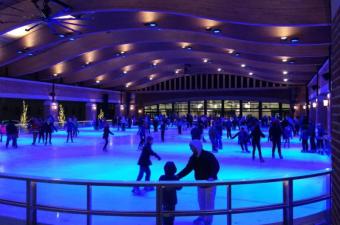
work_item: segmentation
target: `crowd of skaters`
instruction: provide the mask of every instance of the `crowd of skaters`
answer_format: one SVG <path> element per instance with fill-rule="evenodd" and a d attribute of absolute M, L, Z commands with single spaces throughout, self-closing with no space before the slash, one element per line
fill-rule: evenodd
<path fill-rule="evenodd" d="M 32 145 L 40 144 L 41 143 L 46 145 L 48 144 L 52 145 L 53 133 L 58 131 L 58 128 L 63 128 L 67 134 L 66 139 L 66 143 L 71 142 L 73 143 L 73 139 L 78 136 L 79 131 L 77 118 L 74 116 L 69 117 L 64 123 L 59 123 L 56 126 L 56 122 L 52 114 L 45 119 L 37 117 L 31 117 L 25 127 L 32 135 Z M 6 147 L 7 149 L 11 141 L 12 145 L 16 149 L 18 146 L 17 141 L 19 137 L 19 128 L 19 124 L 12 120 L 7 121 L 0 122 L 0 143 L 3 139 L 3 136 L 6 136 Z"/>

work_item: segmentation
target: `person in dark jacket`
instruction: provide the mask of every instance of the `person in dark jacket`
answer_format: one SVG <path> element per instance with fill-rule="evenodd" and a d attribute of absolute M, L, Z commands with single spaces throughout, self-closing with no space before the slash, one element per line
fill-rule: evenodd
<path fill-rule="evenodd" d="M 143 146 L 144 146 L 145 142 L 146 131 L 145 122 L 141 122 L 140 126 L 139 124 L 139 129 L 137 133 L 140 137 L 140 141 L 138 146 L 138 150 L 142 150 Z"/>
<path fill-rule="evenodd" d="M 137 181 L 141 181 L 145 173 L 145 181 L 150 181 L 151 174 L 150 167 L 151 163 L 152 165 L 150 158 L 152 156 L 156 157 L 159 160 L 161 160 L 161 157 L 152 150 L 153 138 L 150 136 L 148 136 L 146 140 L 146 143 L 143 148 L 140 156 L 138 162 L 139 168 L 139 172 L 137 177 Z M 139 188 L 140 187 L 134 187 L 132 191 L 134 194 L 139 195 L 141 192 Z M 150 191 L 153 190 L 153 187 L 146 187 L 145 189 L 146 191 Z"/>
<path fill-rule="evenodd" d="M 46 121 L 43 126 L 45 127 L 43 128 L 45 133 L 45 144 L 46 146 L 48 141 L 50 145 L 51 143 L 52 145 L 51 139 L 52 141 L 52 135 L 53 131 L 57 131 L 56 127 L 54 126 L 54 122 L 53 118 L 49 117 Z"/>
<path fill-rule="evenodd" d="M 72 143 L 73 143 L 73 135 L 75 130 L 75 126 L 72 120 L 72 118 L 68 118 L 67 122 L 65 123 L 64 128 L 65 129 L 67 133 L 67 136 L 66 143 L 70 142 L 69 141 L 70 138 Z"/>
<path fill-rule="evenodd" d="M 177 190 L 181 190 L 181 187 L 168 187 L 163 189 L 162 207 L 164 211 L 175 211 L 175 207 L 177 203 Z M 164 167 L 164 172 L 165 174 L 160 177 L 159 180 L 162 181 L 178 181 L 178 177 L 174 175 L 177 171 L 176 165 L 171 161 L 167 161 Z M 173 215 L 163 216 L 163 225 L 173 225 L 175 217 Z"/>
<path fill-rule="evenodd" d="M 227 138 L 230 138 L 231 140 L 232 136 L 231 131 L 232 127 L 232 123 L 229 117 L 225 122 L 225 125 L 227 133 Z"/>
<path fill-rule="evenodd" d="M 161 131 L 161 141 L 164 142 L 165 140 L 165 132 L 167 124 L 166 125 L 166 120 L 164 119 L 161 123 L 160 129 Z"/>
<path fill-rule="evenodd" d="M 216 127 L 214 125 L 210 127 L 208 132 L 210 140 L 212 147 L 212 152 L 218 152 L 218 148 L 217 135 Z"/>
<path fill-rule="evenodd" d="M 242 151 L 243 152 L 250 153 L 250 151 L 248 149 L 249 134 L 247 130 L 246 130 L 244 126 L 242 126 L 239 132 L 235 134 L 232 138 L 233 139 L 238 136 L 238 143 L 240 144 Z"/>
<path fill-rule="evenodd" d="M 220 167 L 218 161 L 215 156 L 211 153 L 202 149 L 202 144 L 200 140 L 192 140 L 190 143 L 190 148 L 193 153 L 184 169 L 176 175 L 180 179 L 184 177 L 193 171 L 196 180 L 205 180 L 212 181 L 217 180 L 217 175 Z M 210 210 L 214 209 L 214 205 L 216 192 L 216 185 L 210 186 L 198 187 L 198 201 L 200 210 Z M 207 215 L 209 216 L 200 216 L 194 220 L 194 224 L 201 224 L 202 222 L 206 225 L 211 225 L 213 220 L 213 216 Z"/>
<path fill-rule="evenodd" d="M 269 138 L 272 142 L 272 158 L 275 158 L 275 152 L 277 146 L 279 156 L 281 160 L 283 157 L 282 158 L 281 147 L 281 140 L 282 132 L 279 121 L 278 120 L 274 120 L 276 121 L 273 121 L 271 126 L 269 130 Z"/>
<path fill-rule="evenodd" d="M 103 151 L 107 151 L 107 147 L 108 143 L 109 134 L 113 135 L 115 134 L 111 132 L 109 128 L 109 124 L 107 122 L 104 127 L 103 134 L 103 139 L 105 140 L 105 144 L 103 148 Z"/>
<path fill-rule="evenodd" d="M 264 162 L 264 160 L 262 156 L 260 140 L 261 140 L 261 137 L 265 137 L 265 136 L 260 129 L 259 125 L 256 125 L 254 129 L 251 133 L 250 136 L 252 139 L 253 152 L 252 153 L 252 159 L 255 160 L 255 154 L 256 148 L 258 149 L 259 153 L 259 157 L 261 162 Z"/>
<path fill-rule="evenodd" d="M 6 126 L 6 133 L 7 137 L 6 144 L 6 148 L 8 148 L 9 142 L 12 141 L 12 146 L 15 148 L 17 148 L 18 129 L 15 125 L 13 121 L 10 120 Z"/>

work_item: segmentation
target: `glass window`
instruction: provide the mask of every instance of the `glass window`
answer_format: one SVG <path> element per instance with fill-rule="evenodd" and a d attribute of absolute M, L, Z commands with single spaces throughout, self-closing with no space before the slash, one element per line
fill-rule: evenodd
<path fill-rule="evenodd" d="M 274 116 L 278 116 L 279 114 L 279 103 L 275 102 L 263 102 L 262 105 L 262 116 L 269 116 L 267 117 Z"/>
<path fill-rule="evenodd" d="M 204 101 L 191 101 L 190 104 L 190 110 L 192 115 L 203 115 L 204 113 Z"/>
<path fill-rule="evenodd" d="M 240 112 L 240 101 L 238 100 L 224 100 L 224 111 L 226 116 L 231 116 L 229 117 L 235 116 L 239 116 Z"/>
<path fill-rule="evenodd" d="M 244 102 L 242 103 L 243 111 L 243 115 L 246 116 L 252 116 L 258 118 L 259 116 L 259 102 L 247 101 L 249 102 Z"/>
<path fill-rule="evenodd" d="M 166 104 L 159 104 L 159 108 L 160 114 L 165 115 L 170 115 L 172 112 L 172 104 L 170 103 Z"/>
<path fill-rule="evenodd" d="M 222 101 L 220 100 L 208 100 L 207 103 L 207 115 L 210 116 L 221 116 L 222 112 Z"/>
<path fill-rule="evenodd" d="M 186 102 L 176 102 L 174 106 L 175 113 L 178 113 L 180 116 L 185 115 L 188 113 L 188 103 Z"/>

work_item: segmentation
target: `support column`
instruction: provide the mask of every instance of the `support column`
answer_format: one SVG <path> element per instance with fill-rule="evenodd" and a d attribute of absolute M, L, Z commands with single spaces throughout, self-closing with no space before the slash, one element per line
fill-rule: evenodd
<path fill-rule="evenodd" d="M 280 119 L 282 119 L 283 113 L 282 106 L 282 102 L 279 102 L 279 115 Z"/>
<path fill-rule="evenodd" d="M 207 115 L 207 100 L 204 100 L 204 115 Z"/>
<path fill-rule="evenodd" d="M 187 105 L 188 103 L 188 107 L 186 108 L 188 108 L 188 112 L 186 113 L 191 114 L 191 112 L 190 101 L 188 101 Z"/>
<path fill-rule="evenodd" d="M 240 109 L 239 107 L 240 115 L 241 116 L 243 116 L 243 102 L 241 99 L 239 102 L 240 107 L 239 105 Z"/>
<path fill-rule="evenodd" d="M 259 101 L 259 119 L 263 118 L 262 117 L 262 113 L 263 115 L 262 110 L 262 101 Z"/>
<path fill-rule="evenodd" d="M 224 104 L 224 100 L 221 100 L 221 116 L 224 117 L 225 115 Z M 223 75 L 223 77 L 224 77 L 224 76 Z"/>
<path fill-rule="evenodd" d="M 95 121 L 97 116 L 97 105 L 96 103 L 92 103 L 88 102 L 90 103 L 86 103 L 85 108 L 85 120 L 91 121 Z"/>

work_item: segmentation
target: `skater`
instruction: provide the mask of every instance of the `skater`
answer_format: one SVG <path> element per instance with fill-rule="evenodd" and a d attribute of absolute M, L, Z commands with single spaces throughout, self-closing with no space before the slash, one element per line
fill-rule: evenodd
<path fill-rule="evenodd" d="M 309 130 L 307 125 L 305 125 L 301 128 L 300 141 L 302 141 L 302 148 L 301 152 L 308 152 L 308 144 L 309 134 Z"/>
<path fill-rule="evenodd" d="M 283 159 L 281 151 L 281 139 L 282 131 L 278 120 L 274 120 L 276 121 L 273 121 L 269 130 L 269 138 L 272 142 L 272 158 L 275 158 L 275 152 L 277 146 L 278 152 L 280 159 Z"/>
<path fill-rule="evenodd" d="M 203 180 L 212 181 L 217 180 L 217 175 L 220 167 L 218 161 L 215 156 L 211 153 L 202 149 L 202 142 L 199 140 L 192 140 L 190 143 L 190 148 L 193 153 L 184 169 L 176 175 L 180 179 L 184 177 L 193 171 L 194 171 L 195 180 Z M 214 185 L 208 186 L 198 187 L 198 201 L 200 210 L 214 210 L 214 205 L 216 193 L 216 186 Z M 194 224 L 200 224 L 211 225 L 213 221 L 213 216 L 209 215 L 200 216 L 194 220 Z"/>
<path fill-rule="evenodd" d="M 18 147 L 17 144 L 18 133 L 18 129 L 15 125 L 13 121 L 10 120 L 6 126 L 6 133 L 7 137 L 6 144 L 6 148 L 8 148 L 9 142 L 12 141 L 12 147 L 16 148 Z"/>
<path fill-rule="evenodd" d="M 216 152 L 214 153 L 218 152 L 217 136 L 217 133 L 216 128 L 213 124 L 209 129 L 209 136 L 212 147 L 212 152 Z"/>
<path fill-rule="evenodd" d="M 227 133 L 227 139 L 232 139 L 231 128 L 232 130 L 232 123 L 229 117 L 225 122 L 225 125 Z"/>
<path fill-rule="evenodd" d="M 32 145 L 35 145 L 36 143 L 36 141 L 38 137 L 40 126 L 39 128 L 39 123 L 38 119 L 33 117 L 29 122 L 29 128 L 32 133 L 33 137 Z"/>
<path fill-rule="evenodd" d="M 183 122 L 181 118 L 179 116 L 176 120 L 177 124 L 178 134 L 181 135 L 182 133 L 182 128 Z"/>
<path fill-rule="evenodd" d="M 159 161 L 162 158 L 152 150 L 153 139 L 151 136 L 147 136 L 146 143 L 143 148 L 140 156 L 138 162 L 139 168 L 139 172 L 137 177 L 137 181 L 141 181 L 145 173 L 145 181 L 150 181 L 151 174 L 150 167 L 151 163 L 152 165 L 150 158 L 152 156 L 156 157 Z M 137 195 L 141 194 L 141 191 L 138 186 L 137 186 L 133 188 L 132 192 Z M 155 189 L 152 187 L 145 187 L 144 190 L 147 191 L 151 191 Z"/>
<path fill-rule="evenodd" d="M 6 125 L 2 123 L 0 123 L 0 142 L 2 142 L 3 136 L 4 135 L 6 135 Z"/>
<path fill-rule="evenodd" d="M 103 146 L 103 151 L 107 151 L 107 147 L 108 143 L 109 134 L 113 135 L 115 134 L 111 132 L 109 126 L 108 122 L 107 124 L 106 122 L 104 127 L 103 134 L 103 138 L 105 141 L 104 148 Z"/>
<path fill-rule="evenodd" d="M 261 142 L 261 137 L 265 137 L 265 136 L 260 129 L 259 125 L 257 124 L 252 132 L 251 132 L 250 136 L 252 139 L 253 152 L 252 153 L 252 159 L 255 160 L 255 154 L 256 148 L 258 149 L 260 161 L 263 162 L 264 162 L 264 160 L 262 156 L 261 147 L 260 140 Z"/>
<path fill-rule="evenodd" d="M 161 132 L 161 141 L 164 142 L 165 140 L 165 135 L 166 125 L 166 121 L 164 118 L 163 121 L 162 120 L 160 128 Z"/>
<path fill-rule="evenodd" d="M 43 128 L 45 133 L 45 144 L 46 146 L 48 141 L 50 145 L 51 143 L 52 145 L 51 139 L 52 141 L 52 135 L 53 131 L 57 131 L 57 130 L 53 123 L 54 123 L 54 119 L 50 117 L 46 120 L 46 121 L 43 126 L 45 127 Z"/>
<path fill-rule="evenodd" d="M 143 147 L 145 143 L 146 129 L 145 124 L 146 123 L 142 122 L 139 127 L 139 129 L 137 133 L 137 135 L 141 136 L 140 137 L 140 141 L 138 146 L 138 150 L 142 150 Z"/>
<path fill-rule="evenodd" d="M 177 195 L 176 191 L 181 189 L 181 187 L 167 187 L 162 190 L 163 192 L 162 207 L 164 211 L 171 211 L 169 212 L 175 211 L 175 207 L 177 203 Z M 164 172 L 165 174 L 160 177 L 158 181 L 177 181 L 179 177 L 175 176 L 175 175 L 177 171 L 176 165 L 171 161 L 167 161 L 164 167 Z M 173 225 L 175 217 L 172 215 L 167 215 L 163 217 L 163 225 Z"/>
<path fill-rule="evenodd" d="M 283 131 L 283 137 L 284 143 L 284 147 L 288 146 L 289 149 L 290 147 L 290 140 L 292 137 L 292 127 L 290 126 L 286 126 Z"/>
<path fill-rule="evenodd" d="M 67 138 L 66 143 L 70 142 L 69 141 L 70 138 L 72 143 L 73 143 L 73 137 L 75 134 L 75 126 L 72 120 L 72 118 L 68 118 L 66 124 L 65 122 L 64 129 L 66 130 L 67 134 Z"/>
<path fill-rule="evenodd" d="M 248 151 L 249 134 L 247 130 L 246 130 L 244 126 L 242 126 L 240 131 L 233 136 L 232 139 L 234 139 L 237 135 L 238 137 L 238 143 L 240 144 L 242 151 L 243 152 L 250 153 L 249 149 Z"/>

